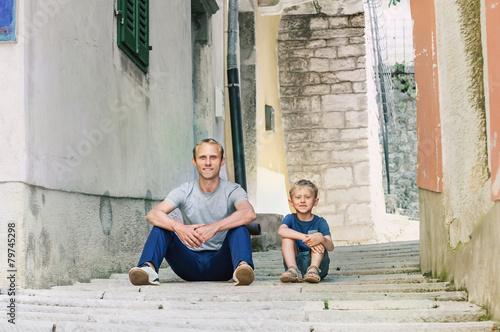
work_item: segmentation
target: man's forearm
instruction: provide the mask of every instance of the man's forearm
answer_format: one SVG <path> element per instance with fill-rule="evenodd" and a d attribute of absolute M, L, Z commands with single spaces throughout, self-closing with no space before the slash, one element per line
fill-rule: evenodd
<path fill-rule="evenodd" d="M 243 210 L 238 210 L 234 212 L 229 216 L 210 225 L 216 227 L 217 231 L 222 231 L 234 228 L 248 224 L 256 219 L 255 212 L 251 209 L 247 209 Z"/>
<path fill-rule="evenodd" d="M 165 213 L 159 209 L 157 209 L 153 208 L 146 216 L 146 220 L 152 224 L 152 225 L 175 232 L 177 227 L 183 224 L 171 218 Z"/>

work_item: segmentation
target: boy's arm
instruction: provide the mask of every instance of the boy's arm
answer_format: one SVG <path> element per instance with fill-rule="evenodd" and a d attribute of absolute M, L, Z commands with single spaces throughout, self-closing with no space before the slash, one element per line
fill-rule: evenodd
<path fill-rule="evenodd" d="M 306 235 L 304 234 L 289 228 L 286 224 L 283 224 L 279 227 L 278 231 L 278 235 L 283 238 L 287 238 L 304 241 L 306 239 Z"/>
<path fill-rule="evenodd" d="M 334 247 L 330 234 L 325 236 L 323 234 L 318 232 L 318 233 L 313 234 L 309 235 L 306 235 L 306 239 L 302 241 L 308 246 L 311 247 L 321 244 L 324 246 L 327 251 L 331 251 L 335 248 Z"/>

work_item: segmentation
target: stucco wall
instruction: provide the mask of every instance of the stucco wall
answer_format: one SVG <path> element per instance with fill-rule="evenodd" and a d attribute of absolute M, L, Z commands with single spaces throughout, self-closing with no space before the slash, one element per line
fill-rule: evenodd
<path fill-rule="evenodd" d="M 415 61 L 415 70 L 417 85 L 421 98 L 432 99 L 435 91 L 439 90 L 439 107 L 427 108 L 416 105 L 419 117 L 435 118 L 437 109 L 441 120 L 443 173 L 442 194 L 423 189 L 419 190 L 420 212 L 420 257 L 422 271 L 445 280 L 453 281 L 456 287 L 466 289 L 470 300 L 486 307 L 494 319 L 500 319 L 500 246 L 498 240 L 500 229 L 500 204 L 491 200 L 491 181 L 488 164 L 489 157 L 487 146 L 487 128 L 493 117 L 486 115 L 493 110 L 485 106 L 485 92 L 494 87 L 488 85 L 487 73 L 488 67 L 483 64 L 488 43 L 488 39 L 480 37 L 485 34 L 484 13 L 484 2 L 456 1 L 451 2 L 426 1 L 426 5 L 436 10 L 436 42 L 433 51 L 437 58 L 437 67 L 430 61 Z M 428 23 L 428 9 L 415 6 L 411 10 L 417 27 Z M 423 37 L 429 40 L 434 36 L 421 29 L 414 29 L 417 55 L 426 48 L 421 42 Z M 436 67 L 440 78 L 422 75 L 423 72 L 431 72 Z M 422 171 L 434 172 L 434 168 L 421 167 Z M 432 90 L 425 88 L 434 84 L 439 84 Z M 419 137 L 419 145 L 425 142 L 423 137 Z"/>
<path fill-rule="evenodd" d="M 489 314 L 495 319 L 500 319 L 500 254 L 500 243 L 497 238 L 500 233 L 500 203 L 496 202 L 475 227 L 470 236 L 470 241 L 462 244 L 453 250 L 449 246 L 447 240 L 448 234 L 443 221 L 445 217 L 443 195 L 420 188 L 419 192 L 420 202 L 420 257 L 421 269 L 423 273 L 430 273 L 433 277 L 454 282 L 456 289 L 467 289 L 471 302 L 487 307 Z"/>
<path fill-rule="evenodd" d="M 441 1 L 435 1 L 436 15 L 438 69 L 439 73 L 439 92 L 443 157 L 443 197 L 445 205 L 445 216 L 447 225 L 454 223 L 467 223 L 472 222 L 470 218 L 460 219 L 461 214 L 465 213 L 489 177 L 486 126 L 486 117 L 484 99 L 482 46 L 481 41 L 480 2 L 456 1 L 452 3 L 445 3 Z"/>
<path fill-rule="evenodd" d="M 196 171 L 191 162 L 193 141 L 204 134 L 224 141 L 223 120 L 215 115 L 215 87 L 223 88 L 223 10 L 219 11 L 208 20 L 204 29 L 210 39 L 193 53 L 191 27 L 191 2 L 179 0 L 150 3 L 150 65 L 146 75 L 117 47 L 114 2 L 91 1 L 86 3 L 55 0 L 50 2 L 28 1 L 18 6 L 19 42 L 0 45 L 0 55 L 5 55 L 5 62 L 0 63 L 2 71 L 11 82 L 8 89 L 0 92 L 1 136 L 0 142 L 3 154 L 0 165 L 0 202 L 3 230 L 12 222 L 16 222 L 18 286 L 27 287 L 44 287 L 106 276 L 113 272 L 125 271 L 136 264 L 147 236 L 149 224 L 143 219 L 148 210 L 178 184 L 195 178 Z M 204 98 L 202 107 L 194 108 L 193 100 L 197 93 Z M 208 109 L 205 121 L 195 123 L 194 116 Z M 205 55 L 205 61 L 193 68 L 193 56 Z M 1 257 L 7 252 L 2 239 Z M 0 285 L 7 283 L 2 271 Z"/>
<path fill-rule="evenodd" d="M 25 147 L 26 141 L 25 137 L 24 90 L 25 79 L 23 75 L 24 67 L 24 37 L 20 30 L 24 21 L 22 17 L 18 17 L 17 22 L 17 42 L 0 42 L 0 71 L 3 82 L 1 91 L 0 106 L 0 143 L 0 151 L 2 151 L 2 156 L 0 159 L 0 182 L 5 181 L 18 181 L 24 178 L 25 168 Z M 24 1 L 17 1 L 17 11 L 21 14 L 24 10 Z"/>
<path fill-rule="evenodd" d="M 144 219 L 145 212 L 159 202 L 146 199 L 127 199 L 50 190 L 18 183 L 5 183 L 0 185 L 0 201 L 9 202 L 17 209 L 8 211 L 2 206 L 0 213 L 16 224 L 16 251 L 17 273 L 16 284 L 23 287 L 43 288 L 48 286 L 69 284 L 76 281 L 87 282 L 91 279 L 108 277 L 111 273 L 127 271 L 131 267 L 137 264 L 151 226 Z M 4 270 L 3 268 L 1 285 L 5 285 Z"/>
<path fill-rule="evenodd" d="M 241 90 L 240 91 L 243 136 L 246 178 L 247 182 L 247 192 L 251 201 L 256 203 L 257 191 L 257 127 L 256 129 L 257 113 L 256 105 L 257 99 L 257 77 L 256 72 L 257 68 L 256 53 L 256 35 L 255 12 L 251 11 L 240 12 L 238 16 L 239 28 L 240 73 Z"/>
<path fill-rule="evenodd" d="M 53 17 L 26 44 L 26 60 L 28 149 L 27 183 L 49 188 L 97 194 L 109 191 L 111 195 L 141 197 L 149 189 L 155 197 L 163 196 L 168 185 L 193 177 L 191 172 L 169 172 L 164 170 L 189 168 L 193 136 L 193 110 L 190 17 L 190 2 L 172 1 L 161 3 L 152 3 L 150 9 L 150 41 L 151 45 L 149 75 L 144 75 L 116 45 L 116 19 L 112 2 L 93 1 L 95 3 L 67 2 L 54 11 Z M 25 21 L 34 21 L 45 10 L 41 2 L 32 1 L 26 6 Z"/>

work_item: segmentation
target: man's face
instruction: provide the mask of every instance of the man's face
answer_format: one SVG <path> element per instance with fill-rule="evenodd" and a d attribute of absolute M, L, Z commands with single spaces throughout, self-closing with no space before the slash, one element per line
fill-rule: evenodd
<path fill-rule="evenodd" d="M 225 163 L 225 158 L 221 158 L 221 154 L 217 145 L 213 143 L 203 143 L 198 146 L 196 153 L 196 159 L 193 158 L 192 161 L 193 165 L 196 166 L 200 177 L 206 180 L 216 179 L 219 175 L 220 169 Z"/>

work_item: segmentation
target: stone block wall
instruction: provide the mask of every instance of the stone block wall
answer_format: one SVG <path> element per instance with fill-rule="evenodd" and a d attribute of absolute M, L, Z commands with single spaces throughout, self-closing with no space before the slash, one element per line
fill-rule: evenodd
<path fill-rule="evenodd" d="M 390 117 L 387 125 L 389 153 L 389 169 L 391 194 L 386 194 L 386 212 L 404 215 L 417 220 L 419 215 L 418 210 L 418 188 L 416 182 L 417 144 L 416 117 L 416 89 L 414 75 L 411 68 L 404 70 L 400 67 L 396 66 L 392 74 L 392 97 L 394 104 L 394 110 Z M 384 166 L 383 171 L 383 182 L 385 191 L 387 193 L 386 171 Z"/>
<path fill-rule="evenodd" d="M 280 84 L 280 95 L 287 165 L 290 183 L 302 178 L 310 179 L 319 187 L 320 203 L 314 212 L 324 217 L 329 222 L 334 240 L 338 242 L 354 243 L 369 240 L 373 235 L 373 224 L 372 179 L 370 175 L 370 151 L 368 141 L 370 134 L 367 101 L 365 58 L 366 53 L 365 36 L 365 22 L 363 12 L 353 15 L 337 16 L 319 15 L 286 15 L 282 17 L 278 38 L 278 53 Z"/>

